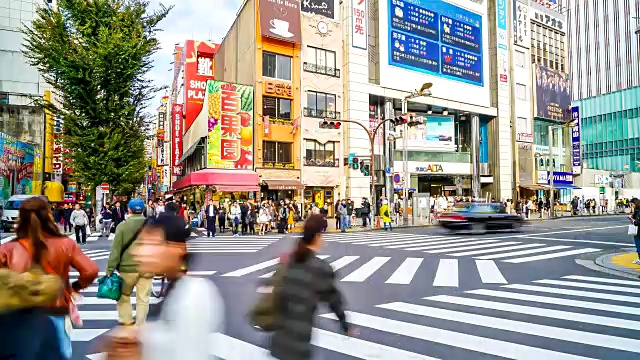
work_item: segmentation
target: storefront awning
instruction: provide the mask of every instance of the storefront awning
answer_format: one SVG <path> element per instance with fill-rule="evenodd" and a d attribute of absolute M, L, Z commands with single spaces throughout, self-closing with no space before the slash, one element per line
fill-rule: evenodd
<path fill-rule="evenodd" d="M 215 186 L 217 191 L 226 192 L 244 192 L 259 191 L 259 178 L 257 173 L 252 171 L 246 170 L 209 169 L 203 169 L 189 174 L 173 183 L 172 190 L 178 190 L 193 186 L 205 185 L 210 186 Z"/>
<path fill-rule="evenodd" d="M 532 184 L 528 184 L 524 185 L 520 185 L 520 187 L 530 190 L 548 190 L 549 188 L 548 186 Z"/>
<path fill-rule="evenodd" d="M 269 190 L 300 190 L 304 189 L 304 185 L 300 181 L 292 180 L 262 180 L 267 185 Z"/>
<path fill-rule="evenodd" d="M 555 185 L 554 183 L 554 189 L 580 189 L 582 188 L 569 184 L 561 184 Z"/>

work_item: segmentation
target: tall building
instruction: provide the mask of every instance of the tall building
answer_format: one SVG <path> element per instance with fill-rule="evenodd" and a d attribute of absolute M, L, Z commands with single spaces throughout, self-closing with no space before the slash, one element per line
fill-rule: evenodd
<path fill-rule="evenodd" d="M 635 18 L 640 17 L 640 0 L 563 0 L 562 5 L 568 15 L 570 68 L 572 75 L 573 102 L 575 117 L 580 123 L 582 174 L 575 182 L 582 188 L 581 196 L 595 199 L 600 203 L 607 201 L 611 208 L 616 199 L 627 198 L 640 195 L 640 113 L 640 59 L 638 55 L 640 48 L 640 37 L 635 32 L 639 26 Z"/>

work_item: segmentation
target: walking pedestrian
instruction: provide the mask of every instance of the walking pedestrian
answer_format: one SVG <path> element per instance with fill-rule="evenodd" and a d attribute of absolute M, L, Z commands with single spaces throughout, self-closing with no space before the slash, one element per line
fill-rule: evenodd
<path fill-rule="evenodd" d="M 362 206 L 360 214 L 362 219 L 362 227 L 366 227 L 367 225 L 367 221 L 369 218 L 370 213 L 371 209 L 371 205 L 367 199 L 363 198 L 362 202 Z"/>
<path fill-rule="evenodd" d="M 640 200 L 637 198 L 632 198 L 631 202 L 633 209 L 633 213 L 629 217 L 633 225 L 635 225 L 639 229 L 635 235 L 633 235 L 636 248 L 636 252 L 638 253 L 638 259 L 634 260 L 632 264 L 640 265 L 640 207 Z"/>
<path fill-rule="evenodd" d="M 325 221 L 321 215 L 311 215 L 305 222 L 302 238 L 299 239 L 294 251 L 285 265 L 280 289 L 274 295 L 275 321 L 276 327 L 271 340 L 270 352 L 273 357 L 282 360 L 304 360 L 312 358 L 311 335 L 314 324 L 314 315 L 321 302 L 327 303 L 338 319 L 344 333 L 350 335 L 356 335 L 357 331 L 350 327 L 345 315 L 343 297 L 335 284 L 335 273 L 330 264 L 316 256 L 324 245 L 322 234 Z"/>
<path fill-rule="evenodd" d="M 218 221 L 220 233 L 224 233 L 226 230 L 226 219 L 227 215 L 226 214 L 226 210 L 223 202 L 221 202 L 220 205 L 218 213 Z"/>
<path fill-rule="evenodd" d="M 64 232 L 67 233 L 71 233 L 72 231 L 72 225 L 70 221 L 70 218 L 73 211 L 72 206 L 68 204 L 65 204 L 64 207 L 64 213 L 63 211 L 64 217 Z"/>
<path fill-rule="evenodd" d="M 341 200 L 343 201 L 339 204 L 337 213 L 340 217 L 340 228 L 341 232 L 345 232 L 349 225 L 348 214 L 348 206 L 346 200 Z"/>
<path fill-rule="evenodd" d="M 86 229 L 89 222 L 88 216 L 84 210 L 82 210 L 80 204 L 76 204 L 75 208 L 70 217 L 70 222 L 75 230 L 76 242 L 85 246 L 87 237 Z"/>
<path fill-rule="evenodd" d="M 231 220 L 232 226 L 233 236 L 239 236 L 238 233 L 240 223 L 241 215 L 241 211 L 240 206 L 239 206 L 237 201 L 234 201 L 229 211 L 229 219 Z"/>
<path fill-rule="evenodd" d="M 68 332 L 67 317 L 71 311 L 78 311 L 72 300 L 79 298 L 78 292 L 91 285 L 97 276 L 100 268 L 84 254 L 76 242 L 62 234 L 54 221 L 47 202 L 39 197 L 34 197 L 23 201 L 19 208 L 18 225 L 15 239 L 0 246 L 0 268 L 7 268 L 18 273 L 28 272 L 33 266 L 37 266 L 47 273 L 58 276 L 62 281 L 63 289 L 55 302 L 44 309 L 29 309 L 25 312 L 17 313 L 1 313 L 0 318 L 0 329 L 4 330 L 1 335 L 0 359 L 27 359 L 31 360 L 48 359 L 70 359 L 72 355 L 71 339 Z M 79 279 L 69 284 L 69 272 L 71 266 L 79 272 Z M 44 332 L 50 336 L 52 327 L 55 333 L 53 337 L 43 339 Z M 42 352 L 38 346 L 44 346 L 54 352 Z M 57 357 L 56 350 L 62 355 Z M 53 347 L 50 340 L 54 341 Z"/>
<path fill-rule="evenodd" d="M 210 200 L 205 210 L 205 217 L 207 233 L 207 237 L 216 237 L 216 219 L 218 215 L 218 208 L 214 205 L 214 201 Z"/>
<path fill-rule="evenodd" d="M 386 232 L 387 228 L 387 224 L 389 227 L 389 231 L 392 231 L 392 224 L 389 206 L 387 200 L 382 200 L 382 205 L 379 212 L 383 222 L 384 229 Z"/>
<path fill-rule="evenodd" d="M 102 221 L 102 233 L 107 235 L 111 232 L 110 231 L 113 221 L 113 210 L 112 210 L 109 202 L 107 202 L 101 211 Z"/>

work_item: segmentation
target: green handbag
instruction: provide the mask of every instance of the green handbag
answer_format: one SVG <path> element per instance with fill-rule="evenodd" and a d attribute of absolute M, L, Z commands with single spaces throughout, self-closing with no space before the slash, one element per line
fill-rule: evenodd
<path fill-rule="evenodd" d="M 286 270 L 286 264 L 280 264 L 271 279 L 270 284 L 273 287 L 271 292 L 262 294 L 255 305 L 252 308 L 249 313 L 249 319 L 252 326 L 257 327 L 264 331 L 270 332 L 275 330 L 276 307 L 275 300 L 277 292 L 281 290 L 283 278 Z"/>
<path fill-rule="evenodd" d="M 109 299 L 117 301 L 120 299 L 123 282 L 122 278 L 118 273 L 113 273 L 109 276 L 103 276 L 98 279 L 98 290 L 96 294 L 97 298 Z"/>

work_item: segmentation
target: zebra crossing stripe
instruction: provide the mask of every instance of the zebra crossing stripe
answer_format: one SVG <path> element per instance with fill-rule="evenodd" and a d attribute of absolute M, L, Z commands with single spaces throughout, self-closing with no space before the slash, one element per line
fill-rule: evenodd
<path fill-rule="evenodd" d="M 330 264 L 332 267 L 334 271 L 336 271 L 346 266 L 359 258 L 361 256 L 343 256 L 343 257 L 337 260 Z"/>
<path fill-rule="evenodd" d="M 441 252 L 445 252 L 450 250 L 448 249 L 457 249 L 462 245 L 459 243 L 457 244 L 448 244 L 431 246 L 419 248 L 415 248 L 418 250 L 428 250 L 424 252 L 430 252 L 429 250 L 445 249 Z M 480 241 L 473 243 L 476 244 L 490 244 L 494 246 L 496 242 L 500 242 L 497 240 L 483 240 L 485 241 Z"/>
<path fill-rule="evenodd" d="M 352 324 L 385 332 L 455 347 L 505 358 L 524 360 L 538 360 L 547 358 L 557 360 L 594 360 L 588 358 L 509 342 L 442 329 L 409 323 L 381 317 L 348 311 L 346 314 L 348 321 Z M 335 319 L 335 315 L 331 314 L 321 315 L 326 318 Z"/>
<path fill-rule="evenodd" d="M 505 262 L 514 263 L 519 263 L 535 261 L 560 257 L 575 255 L 594 252 L 602 251 L 602 249 L 590 248 L 585 248 L 579 249 L 570 250 L 562 252 L 558 252 L 547 254 L 533 256 L 527 257 L 519 258 L 504 260 Z"/>
<path fill-rule="evenodd" d="M 96 329 L 74 328 L 69 335 L 72 342 L 85 342 L 90 341 L 99 336 L 105 333 L 111 329 Z"/>
<path fill-rule="evenodd" d="M 445 295 L 436 296 L 425 298 L 427 300 L 472 307 L 522 314 L 537 316 L 562 320 L 568 320 L 576 322 L 613 327 L 632 330 L 640 330 L 640 322 L 616 318 L 594 315 L 565 311 L 526 306 L 499 302 L 482 300 L 467 298 Z"/>
<path fill-rule="evenodd" d="M 422 263 L 424 259 L 422 258 L 407 258 L 396 270 L 386 282 L 392 284 L 404 284 L 402 285 L 410 284 L 417 271 Z"/>
<path fill-rule="evenodd" d="M 491 243 L 487 244 L 458 247 L 453 248 L 447 247 L 446 249 L 428 250 L 424 252 L 431 253 L 447 253 L 451 251 L 455 251 L 470 250 L 476 249 L 491 248 L 496 246 L 496 244 L 494 243 Z M 519 244 L 519 242 L 504 242 L 499 245 L 506 245 Z M 460 246 L 460 244 L 456 245 Z"/>
<path fill-rule="evenodd" d="M 540 283 L 545 284 L 558 285 L 572 287 L 579 287 L 583 288 L 603 290 L 610 291 L 624 292 L 640 294 L 640 289 L 624 287 L 616 286 L 605 285 L 585 283 L 572 282 L 557 280 L 537 280 L 533 283 Z"/>
<path fill-rule="evenodd" d="M 636 303 L 640 304 L 640 298 L 636 296 L 628 296 L 594 292 L 575 290 L 556 288 L 522 284 L 513 284 L 511 285 L 504 285 L 502 286 L 515 289 L 550 293 L 564 295 L 578 296 L 608 300 Z"/>
<path fill-rule="evenodd" d="M 532 253 L 547 252 L 564 249 L 571 248 L 571 246 L 553 246 L 547 247 L 527 250 L 498 254 L 492 255 L 488 255 L 477 257 L 480 259 L 497 259 L 532 254 Z"/>
<path fill-rule="evenodd" d="M 345 282 L 362 282 L 367 279 L 388 261 L 391 257 L 374 257 L 374 258 L 341 280 Z"/>
<path fill-rule="evenodd" d="M 588 345 L 634 352 L 640 352 L 640 340 L 631 339 L 556 327 L 475 314 L 401 302 L 396 302 L 376 306 L 381 308 L 398 311 L 410 314 L 467 324 L 531 335 L 553 339 L 560 339 L 567 341 Z"/>
<path fill-rule="evenodd" d="M 533 295 L 527 294 L 494 290 L 482 289 L 468 291 L 466 292 L 471 294 L 480 295 L 532 302 L 567 306 L 575 308 L 582 308 L 592 310 L 600 310 L 604 311 L 635 315 L 640 315 L 640 308 L 617 305 L 604 304 L 595 302 L 591 302 L 579 300 L 571 300 L 562 298 Z"/>
<path fill-rule="evenodd" d="M 459 287 L 458 270 L 458 259 L 440 259 L 435 278 L 432 285 L 435 287 Z"/>
<path fill-rule="evenodd" d="M 640 281 L 634 281 L 617 279 L 603 278 L 583 276 L 572 275 L 574 276 L 565 276 L 562 278 L 568 279 L 586 281 L 602 282 L 615 284 L 626 285 L 636 286 L 640 286 Z"/>
<path fill-rule="evenodd" d="M 480 276 L 483 283 L 498 284 L 506 284 L 507 282 L 501 273 L 494 261 L 490 260 L 476 260 L 476 266 L 478 270 Z"/>
<path fill-rule="evenodd" d="M 465 239 L 446 240 L 440 239 L 441 240 L 428 242 L 429 243 L 414 244 L 410 247 L 403 248 L 406 250 L 422 250 L 431 248 L 435 246 L 443 246 L 447 245 L 454 246 L 461 246 L 461 244 L 469 244 Z M 485 240 L 488 241 L 494 241 L 492 240 Z"/>
<path fill-rule="evenodd" d="M 391 249 L 397 248 L 407 248 L 420 245 L 437 242 L 450 239 L 453 240 L 458 240 L 462 241 L 464 239 L 448 238 L 443 238 L 439 237 L 437 238 L 424 239 L 416 240 L 410 240 L 404 241 L 392 242 L 390 246 L 384 246 Z M 375 244 L 379 247 L 380 245 Z"/>
<path fill-rule="evenodd" d="M 543 244 L 522 244 L 524 245 L 506 246 L 508 247 L 493 248 L 480 250 L 468 251 L 457 253 L 448 253 L 447 256 L 466 256 L 483 254 L 499 252 L 511 250 L 515 250 L 540 246 L 546 246 Z M 459 251 L 454 249 L 449 249 L 452 251 Z M 504 245 L 503 243 L 498 246 Z"/>

